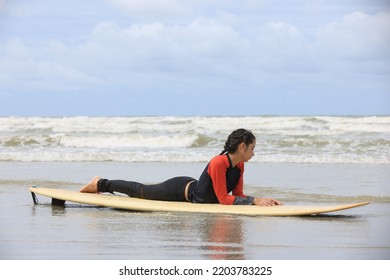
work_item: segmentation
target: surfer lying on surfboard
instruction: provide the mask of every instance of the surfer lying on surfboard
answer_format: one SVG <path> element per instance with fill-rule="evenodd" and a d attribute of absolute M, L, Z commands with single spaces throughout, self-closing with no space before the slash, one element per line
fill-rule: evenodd
<path fill-rule="evenodd" d="M 215 156 L 207 165 L 198 180 L 190 177 L 175 177 L 159 184 L 147 185 L 132 181 L 102 179 L 98 176 L 93 178 L 89 183 L 82 187 L 81 192 L 87 193 L 110 192 L 118 192 L 126 194 L 131 197 L 141 198 L 154 200 L 177 201 L 184 201 L 196 203 L 217 203 L 231 205 L 252 205 L 267 206 L 284 205 L 280 202 L 271 198 L 256 198 L 252 196 L 246 196 L 243 192 L 243 184 L 244 163 L 250 160 L 254 155 L 256 140 L 252 132 L 245 129 L 237 129 L 230 134 L 220 155 Z"/>

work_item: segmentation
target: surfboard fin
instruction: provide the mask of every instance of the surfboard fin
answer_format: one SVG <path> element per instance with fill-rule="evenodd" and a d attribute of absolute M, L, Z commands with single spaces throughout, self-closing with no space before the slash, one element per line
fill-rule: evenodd
<path fill-rule="evenodd" d="M 57 198 L 52 198 L 52 205 L 60 206 L 64 206 L 65 204 L 65 200 L 55 199 Z"/>
<path fill-rule="evenodd" d="M 38 204 L 39 202 L 37 197 L 35 193 L 33 192 L 31 192 L 32 197 L 34 204 Z M 35 186 L 32 187 L 35 188 Z"/>

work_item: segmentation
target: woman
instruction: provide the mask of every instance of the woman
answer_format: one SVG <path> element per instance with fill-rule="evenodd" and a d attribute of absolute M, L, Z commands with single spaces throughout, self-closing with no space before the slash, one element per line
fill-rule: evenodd
<path fill-rule="evenodd" d="M 243 190 L 243 183 L 244 163 L 250 160 L 254 155 L 254 150 L 256 142 L 255 136 L 249 131 L 245 129 L 237 129 L 230 134 L 220 155 L 216 156 L 209 162 L 198 180 L 190 177 L 175 177 L 159 184 L 149 185 L 145 185 L 137 182 L 120 180 L 108 180 L 95 177 L 79 191 L 82 192 L 90 193 L 103 192 L 118 192 L 126 194 L 133 197 L 156 200 L 179 201 L 184 201 L 196 203 L 218 203 L 222 204 L 271 206 L 283 204 L 279 201 L 269 198 L 258 198 L 244 195 Z"/>

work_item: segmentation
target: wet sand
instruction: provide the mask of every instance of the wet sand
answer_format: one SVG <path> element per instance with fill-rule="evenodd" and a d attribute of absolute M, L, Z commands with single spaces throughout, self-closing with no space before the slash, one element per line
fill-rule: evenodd
<path fill-rule="evenodd" d="M 369 199 L 372 203 L 367 206 L 326 215 L 303 217 L 253 217 L 216 214 L 135 212 L 67 203 L 65 207 L 52 206 L 49 198 L 39 197 L 40 204 L 34 206 L 28 187 L 32 185 L 77 190 L 96 175 L 114 179 L 131 179 L 146 182 L 157 182 L 176 175 L 186 175 L 198 177 L 205 164 L 115 163 L 13 163 L 1 162 L 0 167 L 0 226 L 0 258 L 4 260 L 54 259 L 65 260 L 129 259 L 140 260 L 158 259 L 167 260 L 219 260 L 223 259 L 246 260 L 268 259 L 273 260 L 301 260 L 390 259 L 390 199 L 389 168 L 385 165 L 328 165 L 248 164 L 246 171 L 246 194 L 270 196 L 289 204 L 346 203 Z"/>

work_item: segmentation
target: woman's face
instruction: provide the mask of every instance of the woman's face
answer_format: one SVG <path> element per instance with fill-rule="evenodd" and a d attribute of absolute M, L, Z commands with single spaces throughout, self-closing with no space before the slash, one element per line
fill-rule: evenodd
<path fill-rule="evenodd" d="M 254 155 L 254 151 L 256 143 L 256 140 L 254 140 L 253 143 L 252 143 L 247 146 L 243 143 L 242 144 L 242 149 L 241 149 L 243 161 L 246 162 L 250 160 Z"/>

